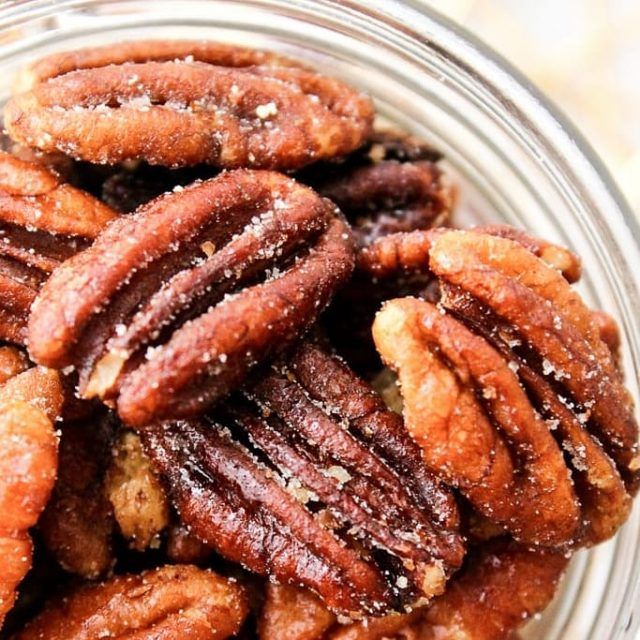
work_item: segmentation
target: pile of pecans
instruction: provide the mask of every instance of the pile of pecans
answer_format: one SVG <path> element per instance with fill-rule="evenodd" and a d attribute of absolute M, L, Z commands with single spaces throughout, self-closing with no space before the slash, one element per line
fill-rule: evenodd
<path fill-rule="evenodd" d="M 609 539 L 627 518 L 640 481 L 638 428 L 619 365 L 619 333 L 613 318 L 588 308 L 572 286 L 581 277 L 580 259 L 568 250 L 506 226 L 458 229 L 451 223 L 457 195 L 432 147 L 403 133 L 374 127 L 374 103 L 351 87 L 282 56 L 213 42 L 144 40 L 50 55 L 25 68 L 5 109 L 0 169 L 0 625 L 15 640 L 121 638 L 308 640 L 504 640 L 549 603 L 573 551 Z"/>

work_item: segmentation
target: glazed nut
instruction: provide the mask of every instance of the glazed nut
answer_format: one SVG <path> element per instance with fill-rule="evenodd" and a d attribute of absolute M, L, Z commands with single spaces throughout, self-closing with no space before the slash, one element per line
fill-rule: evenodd
<path fill-rule="evenodd" d="M 20 159 L 0 150 L 0 338 L 17 343 L 24 343 L 28 313 L 38 291 L 48 274 L 63 260 L 86 246 L 115 215 L 111 209 L 83 191 L 64 183 L 57 174 L 41 164 Z"/>
<path fill-rule="evenodd" d="M 31 566 L 32 546 L 28 531 L 35 524 L 47 501 L 54 483 L 57 469 L 57 450 L 58 444 L 53 422 L 62 403 L 62 390 L 56 373 L 50 371 L 51 377 L 37 368 L 17 374 L 0 387 L 0 551 L 2 555 L 2 570 L 0 574 L 0 628 L 8 611 L 12 608 L 18 585 Z"/>
<path fill-rule="evenodd" d="M 247 390 L 245 398 L 227 402 L 216 412 L 214 425 L 191 421 L 150 425 L 141 431 L 144 448 L 164 479 L 181 519 L 195 535 L 227 558 L 283 583 L 307 585 L 332 609 L 345 614 L 379 613 L 404 607 L 442 592 L 447 578 L 462 560 L 463 548 L 458 532 L 457 510 L 452 496 L 425 471 L 418 450 L 405 433 L 399 416 L 388 411 L 378 396 L 340 361 L 309 342 L 298 349 L 291 360 L 274 365 L 274 369 Z"/>
<path fill-rule="evenodd" d="M 59 56 L 33 65 L 29 91 L 15 95 L 5 108 L 5 126 L 15 140 L 46 151 L 60 150 L 73 157 L 99 163 L 114 163 L 135 159 L 172 167 L 206 163 L 227 168 L 250 167 L 292 170 L 318 160 L 343 155 L 362 145 L 370 132 L 373 118 L 372 101 L 340 81 L 319 75 L 272 55 L 213 43 L 193 43 L 193 54 L 186 43 L 143 43 L 117 45 L 110 49 L 81 51 L 69 57 Z"/>
<path fill-rule="evenodd" d="M 59 456 L 59 472 L 53 492 L 39 523 L 39 530 L 44 544 L 57 563 L 67 571 L 88 579 L 94 579 L 106 574 L 113 566 L 115 559 L 112 542 L 115 525 L 112 508 L 105 495 L 104 478 L 108 462 L 113 432 L 113 422 L 103 410 L 95 409 L 87 416 L 75 421 L 66 420 L 62 422 Z"/>
<path fill-rule="evenodd" d="M 394 300 L 386 304 L 373 325 L 374 341 L 384 361 L 399 374 L 406 426 L 421 445 L 427 465 L 460 489 L 482 516 L 499 525 L 523 542 L 547 545 L 593 544 L 611 536 L 626 519 L 637 484 L 637 428 L 629 398 L 593 315 L 556 266 L 545 263 L 542 243 L 530 243 L 518 235 L 475 231 L 434 232 L 423 247 L 429 270 L 438 278 L 442 295 L 440 307 L 410 298 Z M 414 239 L 399 238 L 399 263 L 418 264 L 415 253 L 404 251 Z"/>
<path fill-rule="evenodd" d="M 354 246 L 347 226 L 327 200 L 282 175 L 271 172 L 237 170 L 166 195 L 109 225 L 90 248 L 67 261 L 48 280 L 32 309 L 29 324 L 29 349 L 34 360 L 59 368 L 74 364 L 79 369 L 81 394 L 115 401 L 123 422 L 137 427 L 156 419 L 196 415 L 242 381 L 250 369 L 297 338 L 312 323 L 353 269 Z"/>
<path fill-rule="evenodd" d="M 43 638 L 50 640 L 92 640 L 99 638 L 121 639 L 134 637 L 143 640 L 162 638 L 181 638 L 185 640 L 223 640 L 235 634 L 240 628 L 249 609 L 243 589 L 233 581 L 189 565 L 163 567 L 137 575 L 124 575 L 116 576 L 100 584 L 80 587 L 62 599 L 51 603 L 31 622 L 15 636 L 16 640 L 33 640 Z"/>

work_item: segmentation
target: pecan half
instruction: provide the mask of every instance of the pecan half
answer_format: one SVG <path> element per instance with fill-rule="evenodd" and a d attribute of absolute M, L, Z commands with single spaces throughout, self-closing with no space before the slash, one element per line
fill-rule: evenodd
<path fill-rule="evenodd" d="M 242 588 L 237 584 L 211 572 L 185 565 L 163 567 L 137 575 L 116 576 L 101 584 L 80 587 L 63 599 L 55 601 L 15 636 L 15 640 L 35 640 L 45 637 L 49 640 L 91 640 L 101 638 L 150 640 L 160 638 L 180 638 L 186 640 L 224 640 L 238 631 L 248 611 L 246 597 Z"/>
<path fill-rule="evenodd" d="M 353 243 L 345 222 L 335 215 L 333 206 L 312 191 L 277 173 L 237 170 L 157 199 L 132 216 L 114 221 L 89 249 L 64 263 L 50 278 L 33 306 L 29 327 L 29 346 L 33 359 L 60 368 L 74 363 L 79 369 L 82 394 L 116 399 L 119 415 L 130 425 L 143 425 L 158 417 L 196 415 L 241 381 L 249 369 L 292 341 L 311 324 L 353 268 Z"/>
<path fill-rule="evenodd" d="M 58 175 L 41 164 L 25 161 L 0 151 L 0 294 L 0 338 L 19 343 L 24 342 L 28 313 L 37 292 L 48 275 L 60 262 L 87 245 L 115 215 L 111 209 L 83 191 L 64 183 Z"/>
<path fill-rule="evenodd" d="M 451 231 L 430 236 L 427 267 L 439 278 L 446 313 L 428 303 L 410 299 L 396 300 L 387 304 L 374 323 L 374 340 L 383 358 L 399 375 L 407 427 L 423 446 L 423 454 L 430 467 L 458 485 L 481 514 L 502 525 L 523 541 L 542 544 L 593 543 L 610 537 L 626 519 L 638 480 L 637 429 L 629 397 L 593 316 L 557 268 L 548 265 L 521 242 L 476 232 Z M 389 263 L 408 256 L 411 265 L 420 263 L 402 249 Z"/>
<path fill-rule="evenodd" d="M 39 522 L 39 528 L 43 542 L 60 566 L 72 573 L 91 579 L 103 575 L 111 569 L 115 561 L 112 540 L 115 523 L 111 505 L 105 496 L 104 475 L 108 463 L 114 426 L 106 411 L 94 411 L 92 415 L 82 420 L 71 422 L 66 421 L 62 424 L 59 457 L 59 473 L 51 498 Z"/>
<path fill-rule="evenodd" d="M 387 410 L 380 398 L 339 361 L 310 344 L 304 344 L 287 364 L 280 364 L 247 391 L 245 398 L 226 403 L 212 425 L 192 422 L 166 423 L 145 428 L 141 435 L 150 457 L 167 481 L 171 497 L 182 519 L 194 533 L 225 556 L 260 574 L 268 574 L 282 582 L 306 585 L 316 591 L 330 608 L 347 613 L 379 612 L 440 593 L 449 574 L 462 560 L 462 546 L 457 531 L 457 510 L 451 496 L 426 472 L 417 448 L 403 430 L 401 418 Z"/>
<path fill-rule="evenodd" d="M 429 607 L 409 614 L 369 620 L 333 631 L 326 636 L 326 640 L 508 640 L 529 619 L 549 605 L 568 562 L 566 554 L 547 550 L 530 550 L 525 547 L 511 542 L 497 541 L 472 552 L 463 571 L 451 581 L 445 594 L 435 599 Z"/>
<path fill-rule="evenodd" d="M 155 56 L 157 45 L 149 44 L 149 55 L 143 53 L 145 42 L 114 53 L 80 54 L 68 64 L 53 61 L 54 71 L 36 71 L 36 76 L 45 77 L 70 67 L 79 68 L 34 84 L 29 91 L 14 96 L 5 107 L 5 126 L 12 137 L 22 143 L 47 151 L 60 150 L 73 157 L 100 163 L 114 163 L 130 159 L 143 159 L 150 163 L 178 167 L 202 162 L 228 168 L 249 167 L 295 169 L 315 161 L 347 153 L 363 144 L 370 132 L 373 118 L 372 101 L 345 84 L 299 67 L 273 65 L 268 55 L 213 44 L 193 46 L 205 55 L 187 54 L 188 45 L 179 45 L 185 59 L 166 61 L 166 52 Z M 110 59 L 135 60 L 105 65 Z"/>
<path fill-rule="evenodd" d="M 13 377 L 0 387 L 0 552 L 2 559 L 2 570 L 0 574 L 0 626 L 14 603 L 17 587 L 31 566 L 32 546 L 28 531 L 36 522 L 48 498 L 54 483 L 57 466 L 57 442 L 53 422 L 62 405 L 62 391 L 57 373 L 38 369 L 31 369 Z"/>

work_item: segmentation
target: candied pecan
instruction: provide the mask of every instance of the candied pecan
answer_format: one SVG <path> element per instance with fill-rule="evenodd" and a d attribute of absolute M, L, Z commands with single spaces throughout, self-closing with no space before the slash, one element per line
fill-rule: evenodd
<path fill-rule="evenodd" d="M 440 234 L 444 233 L 447 229 L 418 230 L 406 233 L 395 233 L 379 238 L 361 251 L 358 257 L 358 269 L 379 278 L 388 278 L 401 273 L 430 273 L 429 257 L 432 244 Z M 522 231 L 503 225 L 490 225 L 469 230 L 465 233 L 473 233 L 509 239 L 519 244 L 553 268 L 561 272 L 568 282 L 573 283 L 580 279 L 581 265 L 580 258 L 567 249 L 534 237 Z"/>
<path fill-rule="evenodd" d="M 143 425 L 158 417 L 196 415 L 241 381 L 249 369 L 298 337 L 317 317 L 338 287 L 352 272 L 354 247 L 346 223 L 335 215 L 333 206 L 312 191 L 277 173 L 238 170 L 159 198 L 137 212 L 110 225 L 90 248 L 64 263 L 47 282 L 33 306 L 29 327 L 29 348 L 33 359 L 60 368 L 74 363 L 80 370 L 80 389 L 86 397 L 116 398 L 119 415 L 130 425 Z"/>
<path fill-rule="evenodd" d="M 317 597 L 309 591 L 292 586 L 269 583 L 266 588 L 266 597 L 260 615 L 258 623 L 258 635 L 261 640 L 317 640 L 324 637 L 324 633 L 335 623 L 335 617 Z"/>
<path fill-rule="evenodd" d="M 36 369 L 17 374 L 0 387 L 0 552 L 2 559 L 2 570 L 0 574 L 0 627 L 6 614 L 12 607 L 18 585 L 31 566 L 32 546 L 28 531 L 36 522 L 49 496 L 55 479 L 57 464 L 57 440 L 53 426 L 53 422 L 62 403 L 62 393 L 57 374 Z M 43 382 L 41 387 L 36 382 Z"/>
<path fill-rule="evenodd" d="M 45 637 L 49 640 L 91 640 L 101 638 L 150 640 L 160 638 L 180 638 L 186 640 L 224 640 L 238 631 L 248 611 L 246 596 L 239 584 L 210 572 L 188 565 L 163 567 L 137 575 L 119 575 L 101 584 L 81 586 L 64 598 L 53 602 L 20 632 L 15 636 L 15 640 L 33 640 Z"/>
<path fill-rule="evenodd" d="M 131 546 L 140 551 L 159 544 L 159 534 L 169 525 L 169 508 L 166 496 L 150 465 L 148 458 L 143 452 L 139 437 L 131 431 L 122 430 L 113 448 L 113 456 L 107 471 L 105 482 L 105 492 L 113 508 L 116 521 L 123 536 L 129 541 Z"/>
<path fill-rule="evenodd" d="M 530 550 L 513 542 L 497 541 L 471 552 L 464 570 L 449 583 L 446 593 L 435 599 L 427 608 L 407 614 L 372 619 L 334 630 L 322 637 L 326 640 L 507 640 L 513 638 L 513 633 L 535 614 L 543 610 L 551 600 L 569 559 L 565 554 L 549 550 Z"/>
<path fill-rule="evenodd" d="M 294 65 L 282 66 L 265 54 L 212 44 L 194 45 L 203 55 L 187 55 L 188 43 L 176 46 L 186 58 L 178 61 L 170 53 L 154 51 L 151 44 L 148 55 L 144 53 L 144 44 L 115 52 L 81 53 L 67 64 L 53 61 L 55 69 L 35 72 L 38 77 L 54 76 L 43 82 L 36 82 L 28 91 L 14 96 L 5 107 L 5 127 L 15 140 L 46 151 L 60 150 L 73 157 L 100 163 L 114 163 L 130 159 L 143 159 L 150 163 L 176 167 L 196 164 L 202 162 L 228 168 L 247 166 L 276 169 L 295 169 L 315 161 L 347 153 L 364 143 L 371 130 L 374 109 L 371 100 L 343 83 Z M 107 63 L 118 58 L 135 62 Z M 60 75 L 54 74 L 75 67 L 80 67 Z"/>
<path fill-rule="evenodd" d="M 39 527 L 44 544 L 63 569 L 87 578 L 95 578 L 104 574 L 111 569 L 115 561 L 112 545 L 112 538 L 115 523 L 111 506 L 104 494 L 104 475 L 108 462 L 113 430 L 112 420 L 102 411 L 97 411 L 88 418 L 75 422 L 64 422 L 61 430 L 59 474 L 50 500 L 39 522 Z"/>
<path fill-rule="evenodd" d="M 49 273 L 63 260 L 87 245 L 115 214 L 111 209 L 83 191 L 62 182 L 58 175 L 40 164 L 21 160 L 0 150 L 0 338 L 19 343 L 24 342 L 28 313 L 37 292 Z"/>
<path fill-rule="evenodd" d="M 423 453 L 429 465 L 457 484 L 482 515 L 505 526 L 520 540 L 545 544 L 590 544 L 610 537 L 626 519 L 638 480 L 637 429 L 630 401 L 609 350 L 591 313 L 563 276 L 520 241 L 474 232 L 449 231 L 430 238 L 427 267 L 439 278 L 446 313 L 426 303 L 408 299 L 393 301 L 380 313 L 374 325 L 374 339 L 384 360 L 399 373 L 407 426 L 423 446 Z"/>
<path fill-rule="evenodd" d="M 182 519 L 198 537 L 227 557 L 260 574 L 269 574 L 281 582 L 306 585 L 316 591 L 330 608 L 347 613 L 379 612 L 442 592 L 446 578 L 462 561 L 462 546 L 457 531 L 457 510 L 451 495 L 427 473 L 414 444 L 405 433 L 399 416 L 387 410 L 380 398 L 339 361 L 310 344 L 303 345 L 286 365 L 281 363 L 246 391 L 244 397 L 225 403 L 212 424 L 179 422 L 153 425 L 142 430 L 142 438 L 150 457 L 168 483 L 169 493 Z"/>

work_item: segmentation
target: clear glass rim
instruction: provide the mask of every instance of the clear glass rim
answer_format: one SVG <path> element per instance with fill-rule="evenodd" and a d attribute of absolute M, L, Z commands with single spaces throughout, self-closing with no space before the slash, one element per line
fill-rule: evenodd
<path fill-rule="evenodd" d="M 635 317 L 633 309 L 640 309 L 640 271 L 634 271 L 633 265 L 640 264 L 640 223 L 595 151 L 562 113 L 519 72 L 488 46 L 459 26 L 448 20 L 419 0 L 225 0 L 228 5 L 244 5 L 258 8 L 295 10 L 301 15 L 322 10 L 335 19 L 347 19 L 371 29 L 378 38 L 405 40 L 414 44 L 413 56 L 419 53 L 421 47 L 443 52 L 447 58 L 473 78 L 474 85 L 495 108 L 504 111 L 518 128 L 525 132 L 530 151 L 544 163 L 549 180 L 559 181 L 584 211 L 587 220 L 601 237 L 600 245 L 615 249 L 615 255 L 608 256 L 603 268 L 616 286 L 615 296 L 623 313 L 633 359 L 633 369 L 627 372 L 632 375 L 640 370 L 640 319 Z M 0 7 L 0 45 L 5 41 L 4 30 L 58 12 L 80 10 L 98 4 L 97 0 L 16 0 Z M 633 619 L 633 604 L 640 601 L 640 545 L 636 545 L 632 556 L 625 560 L 632 567 L 617 610 L 620 618 L 612 629 L 605 629 L 601 620 L 598 627 L 610 638 L 632 638 L 633 630 L 640 628 L 640 619 Z M 124 7 L 135 0 L 117 0 L 114 4 Z M 154 0 L 153 7 L 169 3 L 164 0 Z M 638 520 L 638 505 L 634 517 Z"/>

